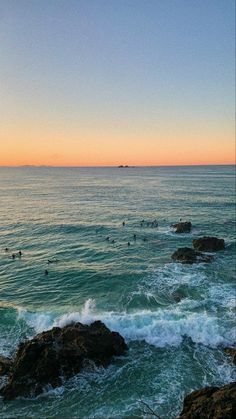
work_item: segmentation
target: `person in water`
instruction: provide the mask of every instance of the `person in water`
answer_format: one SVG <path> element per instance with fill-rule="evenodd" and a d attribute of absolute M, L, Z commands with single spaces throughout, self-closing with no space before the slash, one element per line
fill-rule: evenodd
<path fill-rule="evenodd" d="M 14 254 L 12 254 L 12 259 L 15 259 L 16 255 Z"/>
<path fill-rule="evenodd" d="M 8 252 L 9 250 L 9 248 L 5 248 L 5 252 Z"/>
<path fill-rule="evenodd" d="M 125 226 L 125 222 L 123 221 L 122 225 Z"/>
<path fill-rule="evenodd" d="M 22 255 L 21 249 L 18 253 L 19 257 L 23 256 Z"/>
<path fill-rule="evenodd" d="M 46 277 L 48 274 L 48 270 L 46 269 L 44 273 Z"/>
<path fill-rule="evenodd" d="M 128 242 L 127 244 L 128 248 L 130 246 L 130 242 Z"/>
<path fill-rule="evenodd" d="M 134 234 L 133 237 L 134 241 L 136 241 L 136 234 Z"/>
<path fill-rule="evenodd" d="M 53 263 L 57 263 L 58 261 L 58 259 L 51 259 L 53 260 L 48 260 L 48 264 Z"/>

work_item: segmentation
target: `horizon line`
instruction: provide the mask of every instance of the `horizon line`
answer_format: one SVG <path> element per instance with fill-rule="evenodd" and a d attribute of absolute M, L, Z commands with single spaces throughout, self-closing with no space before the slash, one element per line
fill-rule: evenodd
<path fill-rule="evenodd" d="M 0 165 L 0 168 L 22 168 L 26 167 L 37 168 L 134 168 L 155 167 L 186 167 L 207 166 L 235 166 L 236 162 L 232 163 L 213 163 L 205 164 L 207 163 L 201 164 L 175 164 L 153 165 L 101 165 L 58 165 L 36 164 L 32 164 L 12 165 Z"/>

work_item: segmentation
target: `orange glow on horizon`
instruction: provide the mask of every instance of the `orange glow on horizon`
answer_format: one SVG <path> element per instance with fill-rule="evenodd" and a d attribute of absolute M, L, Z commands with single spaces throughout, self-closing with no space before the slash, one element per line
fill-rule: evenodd
<path fill-rule="evenodd" d="M 113 129 L 105 133 L 100 129 L 99 136 L 93 132 L 73 128 L 68 132 L 50 129 L 41 126 L 41 130 L 31 126 L 25 127 L 18 123 L 16 128 L 8 126 L 0 134 L 0 166 L 16 166 L 29 165 L 42 166 L 117 166 L 121 164 L 132 166 L 160 166 L 226 164 L 235 164 L 235 144 L 230 131 L 223 127 L 221 131 L 211 132 L 211 136 L 203 131 L 185 128 L 175 132 L 165 127 L 156 132 L 146 132 L 135 130 L 124 132 L 124 129 L 114 133 Z"/>

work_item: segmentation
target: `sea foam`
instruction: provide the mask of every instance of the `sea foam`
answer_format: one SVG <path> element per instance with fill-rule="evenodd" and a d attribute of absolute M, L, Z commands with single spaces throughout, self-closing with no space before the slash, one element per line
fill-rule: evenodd
<path fill-rule="evenodd" d="M 62 327 L 73 322 L 80 322 L 88 324 L 96 320 L 101 320 L 112 330 L 119 332 L 127 341 L 144 341 L 149 344 L 159 347 L 172 346 L 178 346 L 186 336 L 192 339 L 193 342 L 213 347 L 220 345 L 229 345 L 234 343 L 235 330 L 224 327 L 224 322 L 219 320 L 216 316 L 203 312 L 199 313 L 186 312 L 181 312 L 181 308 L 167 309 L 159 309 L 155 311 L 145 310 L 130 312 L 101 312 L 96 310 L 95 300 L 88 299 L 80 311 L 67 313 L 57 316 L 52 313 L 31 313 L 23 311 L 19 314 L 36 333 L 49 329 L 55 326 Z"/>

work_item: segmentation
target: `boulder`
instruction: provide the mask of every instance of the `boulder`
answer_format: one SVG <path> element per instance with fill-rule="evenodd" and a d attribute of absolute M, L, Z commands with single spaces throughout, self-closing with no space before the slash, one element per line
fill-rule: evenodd
<path fill-rule="evenodd" d="M 96 366 L 107 366 L 111 360 L 113 356 L 122 355 L 127 348 L 127 346 L 122 336 L 115 332 L 111 332 L 101 321 L 96 321 L 89 326 L 78 323 L 71 324 L 62 328 L 56 327 L 48 331 L 43 332 L 37 335 L 31 340 L 25 342 L 20 345 L 14 358 L 12 368 L 6 386 L 0 391 L 5 399 L 13 399 L 19 396 L 27 397 L 36 395 L 42 392 L 45 386 L 50 385 L 54 388 L 62 384 L 62 379 L 71 377 L 81 371 L 88 361 L 93 361 Z"/>
<path fill-rule="evenodd" d="M 204 237 L 198 238 L 193 240 L 193 245 L 194 249 L 201 251 L 205 251 L 209 252 L 223 250 L 225 247 L 225 243 L 224 239 L 219 239 L 215 237 L 211 237 L 205 236 Z"/>
<path fill-rule="evenodd" d="M 194 391 L 185 397 L 183 405 L 183 409 L 178 419 L 232 419 L 236 417 L 236 382 L 225 385 L 226 386 L 221 387 L 206 387 L 200 390 Z"/>
<path fill-rule="evenodd" d="M 225 353 L 226 353 L 231 357 L 234 364 L 236 365 L 236 348 L 228 347 L 230 348 L 225 348 Z"/>
<path fill-rule="evenodd" d="M 178 222 L 180 223 L 173 224 L 172 227 L 176 229 L 175 232 L 176 233 L 190 233 L 192 226 L 191 222 Z"/>
<path fill-rule="evenodd" d="M 196 251 L 192 248 L 184 247 L 185 248 L 180 248 L 174 252 L 171 256 L 173 260 L 178 261 L 184 264 L 201 263 L 209 262 L 213 260 L 213 256 L 209 255 L 205 255 L 204 253 Z"/>

